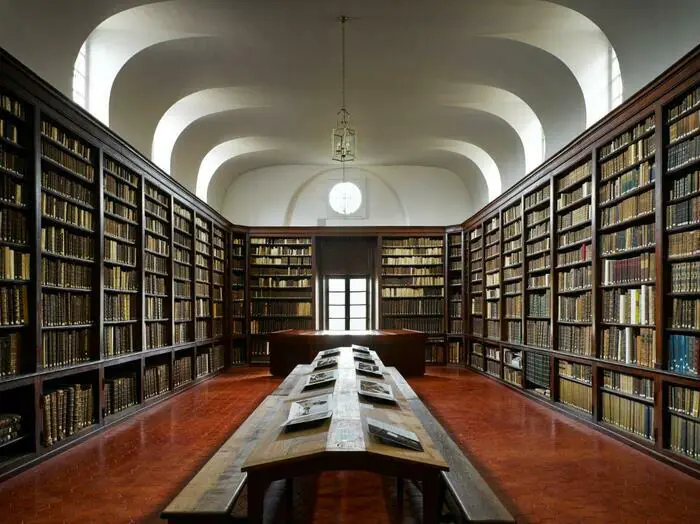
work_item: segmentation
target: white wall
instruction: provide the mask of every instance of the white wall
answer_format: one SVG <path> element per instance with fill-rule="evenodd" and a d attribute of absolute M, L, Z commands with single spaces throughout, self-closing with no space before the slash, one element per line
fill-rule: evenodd
<path fill-rule="evenodd" d="M 347 178 L 365 177 L 366 218 L 328 219 L 325 225 L 332 226 L 435 225 L 447 225 L 461 222 L 475 212 L 483 203 L 473 203 L 470 194 L 485 194 L 483 181 L 471 182 L 475 191 L 468 191 L 464 181 L 452 172 L 441 168 L 408 166 L 365 166 L 347 168 Z M 341 177 L 340 169 L 314 165 L 288 165 L 262 168 L 250 171 L 237 178 L 227 191 L 221 211 L 231 222 L 253 226 L 318 226 L 318 218 L 327 218 L 327 193 L 330 181 Z"/>

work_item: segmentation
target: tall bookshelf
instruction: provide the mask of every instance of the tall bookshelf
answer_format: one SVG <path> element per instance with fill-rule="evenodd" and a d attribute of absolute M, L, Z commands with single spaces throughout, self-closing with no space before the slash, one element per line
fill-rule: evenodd
<path fill-rule="evenodd" d="M 487 219 L 484 225 L 484 273 L 485 295 L 485 329 L 484 334 L 488 339 L 501 340 L 501 320 L 502 316 L 501 305 L 501 290 L 503 278 L 503 269 L 501 265 L 501 226 L 500 214 Z"/>
<path fill-rule="evenodd" d="M 555 179 L 556 198 L 555 202 L 556 214 L 555 234 L 556 258 L 556 269 L 554 273 L 555 299 L 553 306 L 557 321 L 557 328 L 553 335 L 555 339 L 554 348 L 559 351 L 580 355 L 593 356 L 592 345 L 593 256 L 593 206 L 592 197 L 593 191 L 592 164 L 589 158 Z"/>
<path fill-rule="evenodd" d="M 168 346 L 172 343 L 172 297 L 173 281 L 180 275 L 179 271 L 171 262 L 169 245 L 159 244 L 163 249 L 159 250 L 147 248 L 150 237 L 155 241 L 162 240 L 145 231 L 146 245 L 144 249 L 144 262 L 145 284 L 144 302 L 145 342 L 147 351 Z M 171 197 L 151 183 L 145 183 L 145 215 L 162 223 L 166 230 L 171 231 L 172 225 L 172 212 Z"/>
<path fill-rule="evenodd" d="M 655 165 L 656 141 L 655 118 L 653 113 L 598 149 L 598 234 L 600 261 L 598 270 L 600 309 L 600 358 L 654 369 L 656 362 L 656 342 L 654 306 L 656 271 L 655 241 L 636 243 L 633 239 L 653 239 L 655 235 Z M 594 355 L 590 350 L 583 354 Z"/>
<path fill-rule="evenodd" d="M 196 284 L 193 284 L 195 258 L 194 251 L 194 234 L 195 228 L 192 213 L 184 204 L 175 201 L 173 216 L 173 279 L 174 321 L 173 341 L 174 345 L 186 344 L 195 340 L 195 292 Z"/>
<path fill-rule="evenodd" d="M 93 300 L 99 300 L 100 294 L 97 263 L 100 259 L 100 225 L 96 205 L 99 186 L 96 151 L 88 143 L 46 117 L 42 117 L 40 138 L 41 150 L 41 251 L 42 277 L 41 304 L 41 369 L 51 369 L 72 366 L 93 360 L 99 360 L 99 310 L 93 307 Z M 60 275 L 69 275 L 68 281 L 58 279 Z"/>
<path fill-rule="evenodd" d="M 469 231 L 468 235 L 469 241 L 468 245 L 469 251 L 468 257 L 469 262 L 468 275 L 468 292 L 467 297 L 469 306 L 468 325 L 468 334 L 478 337 L 482 337 L 484 332 L 484 323 L 483 319 L 484 303 L 484 278 L 483 274 L 484 270 L 483 252 L 483 227 L 480 225 Z"/>
<path fill-rule="evenodd" d="M 196 300 L 195 309 L 195 340 L 206 340 L 212 338 L 212 243 L 211 223 L 203 217 L 198 214 L 195 217 L 195 296 Z"/>
<path fill-rule="evenodd" d="M 464 315 L 464 277 L 465 271 L 464 258 L 463 234 L 461 230 L 454 232 L 448 232 L 447 237 L 448 252 L 447 257 L 447 276 L 448 322 L 448 346 L 447 363 L 455 365 L 462 365 L 466 364 L 464 340 L 464 326 L 465 322 Z"/>
<path fill-rule="evenodd" d="M 445 331 L 445 238 L 441 236 L 423 236 L 395 237 L 381 237 L 381 288 L 380 325 L 382 329 L 411 329 L 426 332 L 429 336 L 426 351 L 426 363 L 445 363 L 444 341 Z"/>
<path fill-rule="evenodd" d="M 141 182 L 138 175 L 105 154 L 103 162 L 104 247 L 103 267 L 104 299 L 104 322 L 103 357 L 109 358 L 141 351 L 141 330 L 142 306 L 139 294 L 142 280 L 139 266 L 141 258 Z M 152 221 L 147 217 L 144 225 L 148 234 L 145 247 L 152 246 L 154 240 L 162 247 L 168 244 L 168 232 L 161 222 Z"/>
<path fill-rule="evenodd" d="M 34 245 L 34 226 L 37 222 L 37 201 L 33 153 L 34 143 L 32 128 L 33 114 L 31 107 L 0 86 L 0 213 L 1 226 L 0 231 L 0 327 L 0 389 L 7 382 L 33 373 L 38 367 L 38 354 L 25 348 L 37 346 L 36 320 L 31 310 L 36 311 L 37 295 L 32 281 L 36 283 L 38 254 Z M 2 455 L 10 460 L 35 451 L 36 424 L 39 418 L 34 405 L 34 391 L 31 385 L 0 390 L 0 412 L 4 412 L 3 421 L 5 427 L 3 436 Z"/>
<path fill-rule="evenodd" d="M 269 353 L 265 335 L 272 332 L 287 329 L 313 329 L 315 325 L 313 311 L 313 273 L 312 262 L 313 246 L 311 237 L 271 236 L 251 236 L 249 242 L 250 280 L 250 304 L 249 319 L 251 340 L 250 347 L 250 363 L 269 363 Z"/>
<path fill-rule="evenodd" d="M 230 330 L 232 345 L 230 360 L 233 365 L 241 365 L 248 362 L 246 351 L 246 308 L 245 304 L 246 296 L 246 234 L 238 232 L 232 232 L 230 238 L 230 285 L 231 289 L 230 316 Z"/>
<path fill-rule="evenodd" d="M 509 206 L 502 213 L 501 221 L 503 229 L 501 264 L 503 272 L 503 284 L 502 288 L 503 302 L 503 330 L 501 338 L 506 341 L 516 344 L 523 344 L 523 299 L 522 294 L 524 273 L 523 238 L 523 222 L 522 203 L 519 198 L 517 203 Z"/>
<path fill-rule="evenodd" d="M 225 244 L 226 232 L 221 228 L 213 225 L 212 242 L 212 336 L 215 338 L 220 338 L 224 336 L 225 303 L 224 300 L 226 285 L 226 242 Z"/>

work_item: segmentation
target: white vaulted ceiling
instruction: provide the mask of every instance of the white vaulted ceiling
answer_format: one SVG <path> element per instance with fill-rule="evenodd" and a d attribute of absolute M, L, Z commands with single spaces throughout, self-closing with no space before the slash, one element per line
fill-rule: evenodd
<path fill-rule="evenodd" d="M 83 43 L 88 42 L 88 109 L 167 172 L 219 210 L 243 208 L 226 203 L 234 191 L 250 191 L 249 199 L 263 205 L 264 195 L 253 193 L 253 188 L 282 187 L 281 205 L 288 206 L 316 175 L 334 166 L 329 158 L 330 134 L 339 104 L 340 33 L 337 15 L 351 16 L 347 31 L 347 104 L 359 136 L 357 165 L 387 186 L 401 184 L 400 166 L 424 167 L 424 185 L 412 174 L 403 181 L 419 194 L 431 190 L 465 202 L 453 221 L 461 220 L 514 183 L 610 110 L 610 51 L 619 57 L 625 99 L 699 43 L 700 0 L 435 0 L 356 0 L 348 3 L 335 0 L 67 0 L 61 2 L 0 0 L 0 45 L 70 97 L 74 62 Z M 397 221 L 413 220 L 406 188 L 391 187 L 405 212 Z M 436 222 L 453 219 L 435 209 Z M 247 221 L 234 210 L 232 220 Z"/>

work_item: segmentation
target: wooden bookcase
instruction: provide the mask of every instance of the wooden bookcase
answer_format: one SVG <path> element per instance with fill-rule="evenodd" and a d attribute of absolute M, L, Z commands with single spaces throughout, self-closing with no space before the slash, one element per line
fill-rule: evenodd
<path fill-rule="evenodd" d="M 247 336 L 246 297 L 250 295 L 247 290 L 248 284 L 246 277 L 247 259 L 246 253 L 247 239 L 245 232 L 236 231 L 229 233 L 230 243 L 230 272 L 229 276 L 230 282 L 229 286 L 231 291 L 229 306 L 227 313 L 230 325 L 231 343 L 231 349 L 229 359 L 229 365 L 242 365 L 250 361 L 246 352 L 247 342 Z"/>
<path fill-rule="evenodd" d="M 0 480 L 101 430 L 225 367 L 226 337 L 223 332 L 194 341 L 195 273 L 193 230 L 180 238 L 178 210 L 201 217 L 214 237 L 208 241 L 212 246 L 229 234 L 230 224 L 162 173 L 125 144 L 2 52 L 0 58 L 0 194 L 2 271 L 0 283 Z M 215 269 L 227 274 L 226 258 L 220 249 L 216 263 L 209 253 L 209 282 Z M 180 265 L 189 270 L 187 277 L 177 281 Z M 185 327 L 182 336 L 177 333 L 180 319 Z"/>
<path fill-rule="evenodd" d="M 426 355 L 428 362 L 465 365 L 686 471 L 700 476 L 700 456 L 691 441 L 700 433 L 700 330 L 700 287 L 700 47 L 462 224 L 445 228 L 252 228 L 231 224 L 90 116 L 79 109 L 4 52 L 0 50 L 0 211 L 5 227 L 0 232 L 3 267 L 0 276 L 0 404 L 5 432 L 0 447 L 0 479 L 59 451 L 101 429 L 171 395 L 229 365 L 266 362 L 265 333 L 286 328 L 312 329 L 318 326 L 315 240 L 320 236 L 354 235 L 377 238 L 372 288 L 378 296 L 378 328 L 417 327 L 434 336 Z"/>
<path fill-rule="evenodd" d="M 426 332 L 429 336 L 426 354 L 426 363 L 446 363 L 445 340 L 445 290 L 450 281 L 446 277 L 446 257 L 444 236 L 380 236 L 381 257 L 380 298 L 380 329 L 411 329 Z"/>
<path fill-rule="evenodd" d="M 448 230 L 447 236 L 446 283 L 447 313 L 447 363 L 451 365 L 466 365 L 464 340 L 465 318 L 464 312 L 465 296 L 464 280 L 465 276 L 465 265 L 464 234 L 461 228 L 454 230 Z"/>
<path fill-rule="evenodd" d="M 304 236 L 250 236 L 249 238 L 249 273 L 250 277 L 249 314 L 250 351 L 249 362 L 253 364 L 264 364 L 270 361 L 265 334 L 286 329 L 315 329 L 314 301 L 313 238 Z"/>

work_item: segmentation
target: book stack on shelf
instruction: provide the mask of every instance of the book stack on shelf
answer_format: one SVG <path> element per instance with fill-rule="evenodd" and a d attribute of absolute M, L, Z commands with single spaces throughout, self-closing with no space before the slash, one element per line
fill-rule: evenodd
<path fill-rule="evenodd" d="M 501 350 L 497 347 L 486 345 L 485 349 L 486 367 L 486 373 L 495 377 L 500 378 L 501 374 Z"/>
<path fill-rule="evenodd" d="M 210 368 L 212 373 L 222 370 L 226 366 L 225 359 L 225 347 L 222 345 L 217 345 L 212 347 L 210 351 Z"/>
<path fill-rule="evenodd" d="M 116 414 L 128 408 L 139 404 L 138 395 L 138 381 L 136 373 L 125 373 L 120 376 L 105 379 L 104 384 L 104 417 Z"/>
<path fill-rule="evenodd" d="M 683 374 L 700 376 L 700 139 L 700 88 L 695 88 L 670 106 L 666 114 L 667 137 L 666 154 L 666 170 L 665 219 L 668 259 L 671 263 L 668 275 L 669 285 L 667 289 L 671 298 L 667 322 L 668 352 L 668 369 Z"/>
<path fill-rule="evenodd" d="M 212 260 L 211 252 L 212 246 L 211 223 L 203 217 L 197 214 L 195 218 L 195 312 L 196 316 L 195 335 L 195 340 L 205 340 L 213 337 L 211 328 L 212 316 L 211 284 L 212 280 L 211 264 Z"/>
<path fill-rule="evenodd" d="M 522 351 L 509 348 L 503 348 L 503 379 L 510 384 L 520 388 L 524 387 L 523 386 L 522 359 Z"/>
<path fill-rule="evenodd" d="M 140 301 L 138 295 L 140 278 L 137 269 L 137 255 L 139 248 L 139 187 L 140 180 L 136 174 L 105 154 L 103 158 L 104 239 L 103 273 L 104 277 L 104 321 L 103 354 L 106 358 L 132 353 L 141 349 L 135 342 L 140 339 L 139 334 Z M 165 243 L 167 251 L 167 237 L 162 230 L 162 222 L 147 220 L 145 225 L 148 233 L 152 228 L 160 230 L 160 234 L 147 235 L 145 248 L 158 247 Z"/>
<path fill-rule="evenodd" d="M 575 408 L 589 414 L 592 413 L 592 366 L 564 360 L 558 360 L 558 366 L 559 388 L 559 402 Z"/>
<path fill-rule="evenodd" d="M 525 351 L 525 378 L 523 387 L 547 398 L 551 398 L 551 362 L 549 357 L 540 353 Z"/>
<path fill-rule="evenodd" d="M 42 446 L 50 447 L 63 440 L 69 438 L 96 423 L 95 398 L 93 384 L 89 383 L 82 384 L 58 385 L 49 383 L 45 385 L 45 391 L 42 397 L 42 413 L 43 417 Z"/>
<path fill-rule="evenodd" d="M 193 356 L 191 350 L 183 350 L 176 354 L 173 363 L 173 387 L 178 388 L 185 385 L 194 380 L 193 373 Z"/>
<path fill-rule="evenodd" d="M 470 365 L 471 367 L 480 371 L 484 371 L 484 348 L 483 344 L 474 342 L 472 345 L 470 356 Z"/>
<path fill-rule="evenodd" d="M 34 359 L 29 354 L 23 362 L 22 346 L 29 341 L 29 294 L 29 282 L 31 278 L 30 232 L 28 211 L 32 204 L 31 189 L 33 179 L 28 149 L 30 133 L 25 106 L 18 100 L 0 91 L 0 159 L 0 254 L 0 379 L 36 369 Z M 6 418 L 7 427 L 14 427 L 14 423 Z"/>
<path fill-rule="evenodd" d="M 669 385 L 668 408 L 670 427 L 670 438 L 669 447 L 673 452 L 700 461 L 700 390 L 686 387 Z"/>
<path fill-rule="evenodd" d="M 231 327 L 231 333 L 233 341 L 231 360 L 232 364 L 244 364 L 248 361 L 245 352 L 245 316 L 246 312 L 245 303 L 246 281 L 246 257 L 245 250 L 246 240 L 244 234 L 233 233 L 231 240 L 230 261 L 231 275 L 231 303 L 230 307 Z"/>
<path fill-rule="evenodd" d="M 95 319 L 93 315 L 93 297 L 99 299 L 93 273 L 98 256 L 96 248 L 96 231 L 99 222 L 95 212 L 96 190 L 96 157 L 92 147 L 53 122 L 41 119 L 41 236 L 42 270 L 41 316 L 42 328 L 42 366 L 46 369 L 73 365 L 98 358 L 99 344 L 95 344 Z M 26 301 L 13 307 L 15 314 L 25 311 Z"/>
<path fill-rule="evenodd" d="M 153 399 L 166 394 L 171 390 L 170 362 L 161 362 L 162 359 L 151 359 L 147 360 L 144 375 L 144 399 L 147 400 Z"/>
<path fill-rule="evenodd" d="M 212 337 L 222 337 L 224 333 L 224 300 L 225 278 L 225 232 L 219 227 L 213 226 L 212 249 Z"/>
<path fill-rule="evenodd" d="M 607 423 L 624 432 L 650 441 L 654 441 L 654 382 L 651 378 L 638 377 L 610 370 L 603 370 L 603 385 L 601 390 L 602 410 L 602 420 Z"/>
<path fill-rule="evenodd" d="M 144 301 L 145 307 L 144 316 L 146 335 L 146 349 L 153 349 L 170 345 L 170 329 L 171 263 L 169 250 L 148 250 L 144 249 Z M 170 197 L 151 183 L 144 183 L 144 196 L 145 216 L 155 219 L 163 224 L 166 231 L 171 229 L 171 220 Z M 151 235 L 146 231 L 146 243 Z M 177 266 L 174 272 L 177 276 Z M 162 244 L 163 248 L 168 244 Z"/>
<path fill-rule="evenodd" d="M 523 232 L 522 207 L 520 201 L 518 203 L 504 210 L 501 219 L 503 226 L 502 257 L 501 264 L 503 271 L 503 283 L 504 331 L 501 338 L 511 343 L 522 344 L 523 340 L 522 334 L 523 330 L 522 323 L 523 308 L 522 304 L 523 270 L 522 236 Z"/>
<path fill-rule="evenodd" d="M 197 351 L 196 362 L 196 377 L 198 378 L 206 375 L 211 372 L 210 363 L 210 348 L 204 348 Z"/>
<path fill-rule="evenodd" d="M 313 306 L 312 257 L 312 239 L 308 237 L 250 237 L 250 287 L 251 291 L 250 310 L 250 335 L 262 335 L 284 329 L 314 329 Z M 251 361 L 264 363 L 270 360 L 266 341 L 259 337 L 251 341 L 250 354 Z"/>
<path fill-rule="evenodd" d="M 484 285 L 483 280 L 483 242 L 482 227 L 480 226 L 473 229 L 469 232 L 469 290 L 468 294 L 470 306 L 470 334 L 477 336 L 483 336 Z"/>
<path fill-rule="evenodd" d="M 448 309 L 449 323 L 448 336 L 452 337 L 448 344 L 448 363 L 464 365 L 462 341 L 464 318 L 463 300 L 464 296 L 463 279 L 464 270 L 462 232 L 455 232 L 447 234 L 448 242 L 448 280 L 447 284 L 448 294 Z"/>
<path fill-rule="evenodd" d="M 556 189 L 556 272 L 557 345 L 554 349 L 575 354 L 591 356 L 592 312 L 592 195 L 593 188 L 592 171 L 592 162 L 588 160 L 560 176 L 555 182 Z M 546 340 L 540 347 L 552 347 L 551 336 L 547 327 L 546 337 L 539 333 L 540 340 Z M 543 304 L 542 311 L 547 316 L 551 315 L 550 307 Z M 543 329 L 544 324 L 541 320 L 538 327 Z"/>
<path fill-rule="evenodd" d="M 500 217 L 496 216 L 487 220 L 484 226 L 484 258 L 485 296 L 486 338 L 501 340 L 501 335 L 500 321 L 501 317 L 501 285 L 502 281 L 501 274 L 502 269 L 500 257 L 501 249 L 501 238 Z"/>
<path fill-rule="evenodd" d="M 655 274 L 654 232 L 655 222 L 655 117 L 651 115 L 600 148 L 598 156 L 599 188 L 598 193 L 599 231 L 601 248 L 600 281 L 601 319 L 601 358 L 653 368 L 656 357 L 656 336 L 654 327 Z M 639 245 L 633 240 L 641 239 L 650 240 Z"/>
<path fill-rule="evenodd" d="M 383 329 L 411 329 L 425 332 L 431 335 L 444 334 L 444 289 L 445 283 L 444 272 L 445 254 L 443 237 L 383 237 L 381 251 L 382 255 L 381 304 L 381 324 Z"/>
<path fill-rule="evenodd" d="M 526 279 L 522 286 L 525 291 L 524 302 L 527 308 L 526 328 L 526 344 L 543 347 L 547 347 L 548 337 L 548 330 L 544 330 L 543 326 L 548 323 L 542 321 L 542 316 L 548 317 L 551 300 L 551 273 L 550 269 L 551 227 L 550 183 L 538 187 L 525 195 L 523 203 L 525 210 L 526 223 L 525 238 Z M 506 289 L 517 296 L 520 288 Z"/>

